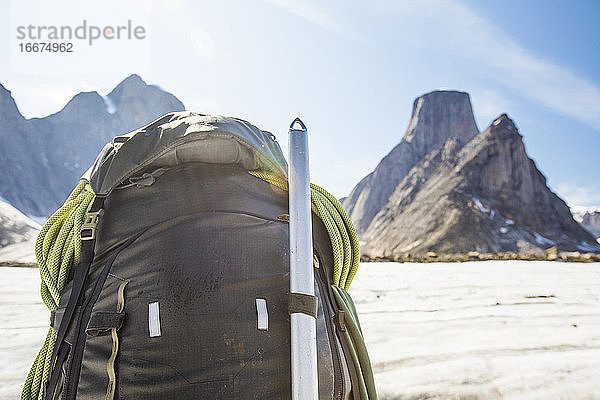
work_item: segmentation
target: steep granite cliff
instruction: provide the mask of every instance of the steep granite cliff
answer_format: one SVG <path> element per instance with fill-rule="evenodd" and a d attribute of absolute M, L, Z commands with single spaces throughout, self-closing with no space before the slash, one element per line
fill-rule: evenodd
<path fill-rule="evenodd" d="M 473 118 L 468 100 L 452 94 L 459 92 L 433 92 L 417 99 L 407 133 L 398 146 L 382 160 L 374 172 L 361 181 L 344 202 L 353 220 L 358 223 L 363 254 L 368 257 L 394 257 L 410 254 L 417 255 L 432 252 L 452 254 L 472 251 L 487 252 L 543 253 L 544 249 L 555 246 L 562 250 L 600 251 L 600 246 L 573 218 L 567 205 L 548 188 L 545 177 L 527 155 L 522 139 L 514 122 L 505 114 L 501 115 L 484 131 L 477 135 L 474 125 L 463 123 Z M 428 101 L 439 106 L 426 112 L 417 105 Z M 454 119 L 443 117 L 458 110 L 469 110 Z M 411 150 L 401 154 L 397 150 L 403 147 Z M 444 122 L 439 124 L 432 122 L 441 116 Z M 438 109 L 448 107 L 447 113 Z"/>
<path fill-rule="evenodd" d="M 449 138 L 455 138 L 459 144 L 464 144 L 476 135 L 478 131 L 474 118 L 468 93 L 453 91 L 436 91 L 421 96 L 414 101 L 412 117 L 403 138 L 397 146 L 384 158 L 373 172 L 361 180 L 358 184 L 344 200 L 343 204 L 355 225 L 359 233 L 365 232 L 376 214 L 388 201 L 395 188 L 415 165 L 431 152 L 440 149 Z"/>

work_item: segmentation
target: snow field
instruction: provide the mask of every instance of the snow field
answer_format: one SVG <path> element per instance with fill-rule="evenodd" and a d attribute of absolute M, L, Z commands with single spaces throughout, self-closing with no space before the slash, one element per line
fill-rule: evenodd
<path fill-rule="evenodd" d="M 356 303 L 375 373 L 376 381 L 381 399 L 600 399 L 600 266 L 596 264 L 512 261 L 487 261 L 487 262 L 412 264 L 380 263 L 363 264 L 350 291 Z"/>
<path fill-rule="evenodd" d="M 419 264 L 363 263 L 350 290 L 356 304 L 373 365 L 380 398 L 386 400 L 446 399 L 451 400 L 501 399 L 600 399 L 600 264 L 512 261 L 487 261 L 483 262 Z M 50 315 L 39 297 L 39 275 L 37 269 L 19 268 L 0 268 L 0 375 L 0 399 L 17 399 L 26 374 L 47 332 Z"/>

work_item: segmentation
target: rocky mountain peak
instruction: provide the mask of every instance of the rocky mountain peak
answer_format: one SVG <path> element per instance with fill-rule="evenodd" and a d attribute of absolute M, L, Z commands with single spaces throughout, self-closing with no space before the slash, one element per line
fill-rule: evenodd
<path fill-rule="evenodd" d="M 176 97 L 169 93 L 154 85 L 148 85 L 138 75 L 134 74 L 128 77 L 116 86 L 114 90 L 109 93 L 105 100 L 108 112 L 114 115 L 116 119 L 121 121 L 121 125 L 125 132 L 133 130 L 165 114 L 165 110 L 169 112 L 182 111 L 186 108 Z"/>
<path fill-rule="evenodd" d="M 27 215 L 44 217 L 49 215 L 60 206 L 85 170 L 92 164 L 101 148 L 115 136 L 128 132 L 145 125 L 165 114 L 175 111 L 182 111 L 186 108 L 176 97 L 154 85 L 148 85 L 137 75 L 131 75 L 118 84 L 107 97 L 103 97 L 95 91 L 77 94 L 58 112 L 43 118 L 24 119 L 18 111 L 10 94 L 4 87 L 0 87 L 0 158 L 12 167 L 0 171 L 0 194 L 12 205 Z M 5 123 L 5 118 L 13 118 L 12 122 Z"/>
<path fill-rule="evenodd" d="M 560 242 L 560 234 L 568 232 L 570 237 L 579 240 L 589 240 L 577 227 L 565 202 L 549 189 L 545 177 L 527 153 L 522 138 L 515 124 L 506 114 L 502 114 L 486 129 L 464 147 L 461 152 L 455 170 L 462 180 L 460 187 L 461 191 L 483 201 L 484 198 L 490 207 L 496 210 L 496 214 L 502 215 L 527 230 L 553 239 L 548 241 Z M 577 248 L 572 244 L 572 248 Z"/>
<path fill-rule="evenodd" d="M 0 83 L 0 123 L 7 124 L 16 120 L 22 120 L 23 118 L 19 111 L 15 101 L 12 96 L 11 92 L 7 89 Z"/>
<path fill-rule="evenodd" d="M 418 97 L 414 102 L 411 119 L 404 136 L 400 142 L 381 162 L 376 169 L 359 183 L 345 200 L 343 204 L 355 225 L 359 233 L 366 231 L 376 214 L 388 201 L 394 189 L 407 175 L 413 167 L 423 160 L 426 155 L 432 152 L 446 147 L 446 154 L 450 148 L 455 150 L 461 147 L 479 133 L 473 114 L 469 93 L 457 91 L 434 91 Z"/>
<path fill-rule="evenodd" d="M 507 131 L 513 132 L 520 135 L 517 127 L 513 120 L 505 113 L 503 113 L 493 121 L 489 128 L 492 133 L 498 132 Z"/>
<path fill-rule="evenodd" d="M 460 142 L 465 143 L 475 136 L 478 132 L 473 113 L 469 93 L 457 91 L 434 91 L 418 97 L 414 102 L 411 119 L 403 140 L 412 144 L 415 151 L 419 154 L 424 154 L 441 146 L 448 138 L 457 138 Z"/>
<path fill-rule="evenodd" d="M 581 225 L 589 232 L 595 237 L 600 239 L 600 211 L 589 211 L 582 215 Z"/>
<path fill-rule="evenodd" d="M 365 258 L 393 258 L 430 253 L 465 254 L 471 251 L 483 253 L 507 252 L 543 256 L 545 249 L 554 246 L 562 250 L 599 251 L 600 247 L 593 237 L 575 222 L 566 203 L 548 188 L 546 180 L 526 151 L 522 136 L 513 120 L 506 114 L 499 115 L 483 132 L 477 133 L 468 93 L 435 91 L 415 99 L 412 118 L 403 140 L 383 159 L 373 172 L 363 179 L 352 191 L 343 204 L 356 226 L 363 243 L 361 249 Z"/>
<path fill-rule="evenodd" d="M 1 84 L 0 85 L 0 99 L 3 100 L 9 98 L 13 99 L 12 98 L 11 92 L 7 89 Z"/>
<path fill-rule="evenodd" d="M 102 112 L 102 110 L 105 110 L 105 104 L 101 96 L 95 91 L 89 92 L 81 92 L 75 95 L 65 106 L 60 112 L 77 114 L 83 112 L 87 114 L 94 112 Z"/>
<path fill-rule="evenodd" d="M 132 74 L 119 83 L 109 94 L 108 97 L 118 104 L 123 98 L 135 96 L 139 95 L 148 86 L 144 80 L 140 76 L 136 74 Z"/>

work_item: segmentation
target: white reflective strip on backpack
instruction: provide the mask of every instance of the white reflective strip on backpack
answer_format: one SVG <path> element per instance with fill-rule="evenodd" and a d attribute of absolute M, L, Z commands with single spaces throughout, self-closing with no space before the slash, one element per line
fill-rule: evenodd
<path fill-rule="evenodd" d="M 266 299 L 256 298 L 257 320 L 257 330 L 268 330 L 268 312 L 267 308 Z"/>
<path fill-rule="evenodd" d="M 150 337 L 157 337 L 161 336 L 160 318 L 159 311 L 159 302 L 153 302 L 148 305 L 148 317 L 149 333 Z"/>

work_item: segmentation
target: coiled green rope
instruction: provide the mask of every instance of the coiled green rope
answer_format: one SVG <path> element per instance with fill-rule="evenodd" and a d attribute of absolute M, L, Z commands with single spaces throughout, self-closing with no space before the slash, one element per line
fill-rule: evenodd
<path fill-rule="evenodd" d="M 40 291 L 43 302 L 52 311 L 58 307 L 60 294 L 73 268 L 79 260 L 81 245 L 80 230 L 86 213 L 95 196 L 91 188 L 87 182 L 82 180 L 72 192 L 62 207 L 54 213 L 41 229 L 36 241 L 35 252 L 42 282 Z M 56 338 L 56 333 L 53 328 L 50 328 L 43 344 L 27 376 L 21 395 L 21 400 L 43 399 L 43 386 L 52 370 L 51 358 Z"/>

